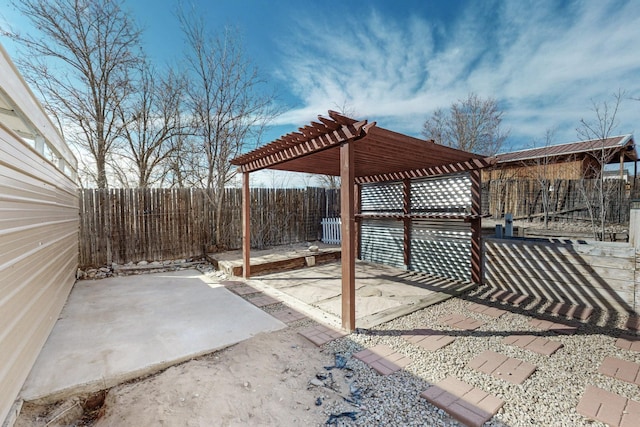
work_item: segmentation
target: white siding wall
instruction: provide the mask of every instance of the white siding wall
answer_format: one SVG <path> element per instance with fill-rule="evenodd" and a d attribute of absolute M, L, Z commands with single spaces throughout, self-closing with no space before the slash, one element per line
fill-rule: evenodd
<path fill-rule="evenodd" d="M 0 96 L 5 107 L 3 111 L 10 114 L 7 120 L 0 119 L 0 424 L 5 420 L 29 372 L 57 319 L 74 283 L 78 256 L 78 197 L 76 185 L 64 170 L 72 177 L 75 172 L 75 160 L 49 120 L 0 46 Z M 24 129 L 31 130 L 58 159 L 55 164 L 47 159 L 33 147 L 37 145 L 21 137 L 26 135 Z"/>

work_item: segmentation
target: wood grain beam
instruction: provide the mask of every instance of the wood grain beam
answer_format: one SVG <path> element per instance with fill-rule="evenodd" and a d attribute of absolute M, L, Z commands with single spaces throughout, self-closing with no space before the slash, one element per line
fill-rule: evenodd
<path fill-rule="evenodd" d="M 243 260 L 243 277 L 249 279 L 251 274 L 250 267 L 250 246 L 251 242 L 250 225 L 250 214 L 251 206 L 249 178 L 249 172 L 243 173 L 242 192 L 242 238 Z"/>
<path fill-rule="evenodd" d="M 481 169 L 487 167 L 495 163 L 495 158 L 481 158 L 479 159 L 472 159 L 468 161 L 443 165 L 434 167 L 417 169 L 413 170 L 387 173 L 369 176 L 357 177 L 355 181 L 361 184 L 392 181 L 398 181 L 406 179 L 411 179 L 450 174 Z"/>
<path fill-rule="evenodd" d="M 341 185 L 340 189 L 341 203 L 341 230 L 342 234 L 341 247 L 342 282 L 342 328 L 350 332 L 356 329 L 355 306 L 356 299 L 355 294 L 355 222 L 354 207 L 355 205 L 354 176 L 355 155 L 352 141 L 347 141 L 342 144 L 340 148 L 340 155 Z"/>

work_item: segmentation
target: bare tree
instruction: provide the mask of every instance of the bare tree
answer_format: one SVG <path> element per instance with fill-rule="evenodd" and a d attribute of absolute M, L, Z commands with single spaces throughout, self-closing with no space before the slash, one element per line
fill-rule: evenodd
<path fill-rule="evenodd" d="M 18 62 L 27 78 L 42 94 L 50 109 L 59 109 L 66 120 L 65 124 L 76 131 L 67 133 L 71 140 L 88 151 L 95 160 L 97 186 L 104 189 L 107 185 L 106 162 L 121 132 L 121 121 L 116 112 L 118 107 L 129 94 L 131 87 L 131 74 L 142 60 L 139 48 L 140 32 L 130 17 L 123 9 L 121 0 L 12 0 L 13 6 L 30 20 L 33 27 L 39 29 L 38 33 L 28 34 L 13 30 L 7 35 L 27 49 L 29 56 Z"/>
<path fill-rule="evenodd" d="M 174 147 L 170 140 L 185 132 L 181 123 L 180 116 L 181 100 L 183 88 L 183 79 L 170 69 L 165 76 L 160 76 L 148 63 L 144 63 L 136 86 L 136 90 L 129 103 L 118 105 L 118 112 L 120 119 L 125 125 L 123 129 L 123 136 L 126 142 L 126 147 L 120 155 L 135 166 L 135 172 L 138 187 L 145 188 L 158 181 L 163 174 L 162 168 L 172 154 Z"/>
<path fill-rule="evenodd" d="M 275 112 L 271 109 L 273 96 L 267 94 L 263 87 L 264 82 L 244 54 L 237 31 L 227 28 L 215 37 L 207 32 L 203 16 L 193 9 L 189 15 L 180 9 L 178 16 L 186 41 L 185 64 L 188 69 L 186 94 L 188 107 L 193 118 L 193 133 L 199 141 L 202 162 L 193 165 L 193 169 L 199 177 L 201 185 L 208 189 L 214 190 L 213 204 L 216 208 L 216 241 L 221 242 L 222 210 L 225 186 L 235 176 L 235 170 L 228 161 L 240 154 L 247 141 L 253 138 L 258 138 L 265 125 Z"/>
<path fill-rule="evenodd" d="M 617 147 L 607 147 L 606 141 L 615 134 L 618 124 L 617 115 L 621 102 L 624 97 L 624 91 L 618 90 L 609 101 L 596 102 L 592 100 L 592 110 L 595 116 L 592 120 L 581 119 L 580 124 L 576 130 L 579 138 L 583 140 L 591 140 L 596 141 L 596 149 L 590 153 L 592 161 L 587 164 L 580 182 L 580 189 L 585 199 L 590 216 L 594 234 L 594 238 L 604 240 L 606 229 L 607 213 L 610 201 L 610 191 L 612 186 L 606 186 L 604 173 L 605 165 L 609 163 L 617 151 Z M 594 182 L 595 202 L 591 196 L 586 184 L 586 178 L 592 178 Z"/>
<path fill-rule="evenodd" d="M 508 135 L 508 131 L 503 130 L 501 126 L 503 113 L 498 107 L 497 101 L 493 98 L 484 99 L 471 92 L 466 99 L 459 100 L 451 105 L 449 111 L 438 109 L 424 122 L 422 134 L 428 139 L 433 139 L 436 143 L 464 150 L 487 155 L 494 155 L 500 150 Z"/>
<path fill-rule="evenodd" d="M 536 158 L 532 163 L 534 164 L 523 162 L 523 166 L 530 170 L 533 176 L 540 189 L 540 195 L 543 213 L 544 228 L 548 229 L 549 214 L 551 197 L 552 183 L 549 177 L 549 167 L 551 163 L 551 157 L 548 155 Z M 546 129 L 545 136 L 542 146 L 546 148 L 553 144 L 555 129 Z M 539 145 L 534 142 L 534 146 Z"/>

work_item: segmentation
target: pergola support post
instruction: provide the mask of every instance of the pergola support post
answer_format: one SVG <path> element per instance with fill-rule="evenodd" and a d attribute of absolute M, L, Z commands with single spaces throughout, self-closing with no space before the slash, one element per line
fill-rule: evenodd
<path fill-rule="evenodd" d="M 352 141 L 346 141 L 340 147 L 340 169 L 341 185 L 340 189 L 341 203 L 341 230 L 342 234 L 341 245 L 342 289 L 342 328 L 349 332 L 355 330 L 355 216 L 354 212 L 355 204 L 355 174 L 354 159 L 355 155 Z"/>
<path fill-rule="evenodd" d="M 250 218 L 251 204 L 250 195 L 249 172 L 243 172 L 242 191 L 242 241 L 243 263 L 243 276 L 246 280 L 250 278 L 250 255 L 251 235 Z"/>
<path fill-rule="evenodd" d="M 478 168 L 469 172 L 471 184 L 471 213 L 472 217 L 471 222 L 471 279 L 473 283 L 482 284 L 482 258 L 481 235 L 481 172 Z"/>
<path fill-rule="evenodd" d="M 360 217 L 355 223 L 355 236 L 354 240 L 355 248 L 354 252 L 357 259 L 361 259 L 361 235 L 362 221 Z M 361 184 L 356 183 L 354 186 L 354 195 L 355 199 L 354 210 L 355 215 L 361 214 Z"/>
<path fill-rule="evenodd" d="M 410 216 L 411 208 L 411 183 L 410 179 L 403 179 L 402 185 L 403 199 L 403 215 L 404 213 L 403 222 L 403 262 L 406 269 L 409 270 L 410 260 L 411 244 L 410 240 L 411 236 L 411 220 Z"/>

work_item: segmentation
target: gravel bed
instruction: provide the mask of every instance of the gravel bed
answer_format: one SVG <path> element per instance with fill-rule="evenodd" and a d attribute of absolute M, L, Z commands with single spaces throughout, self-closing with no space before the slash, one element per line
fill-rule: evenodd
<path fill-rule="evenodd" d="M 486 426 L 602 426 L 605 424 L 585 419 L 574 410 L 586 386 L 590 384 L 640 402 L 640 387 L 596 373 L 606 355 L 640 363 L 640 354 L 615 347 L 614 343 L 627 319 L 626 314 L 611 318 L 600 312 L 594 314 L 590 323 L 581 322 L 576 335 L 562 335 L 538 330 L 527 325 L 532 315 L 558 321 L 556 317 L 541 315 L 544 305 L 532 300 L 523 308 L 494 304 L 509 311 L 497 319 L 467 310 L 468 301 L 476 301 L 488 290 L 482 287 L 465 296 L 451 299 L 368 330 L 359 330 L 345 337 L 326 344 L 322 350 L 343 355 L 348 359 L 347 367 L 353 370 L 353 381 L 363 392 L 359 406 L 343 402 L 325 408 L 327 414 L 349 411 L 358 411 L 355 422 L 343 417 L 337 420 L 337 425 L 388 426 L 455 426 L 460 425 L 444 412 L 426 402 L 418 395 L 435 383 L 450 375 L 503 399 L 506 404 Z M 532 363 L 538 367 L 534 374 L 521 385 L 515 385 L 469 368 L 467 362 L 485 350 L 491 350 Z M 350 357 L 353 353 L 378 344 L 386 344 L 413 361 L 404 370 L 385 377 L 378 374 L 360 361 Z M 428 328 L 451 331 L 457 338 L 452 344 L 434 352 L 429 352 L 403 339 L 402 334 L 413 329 Z M 501 342 L 506 335 L 532 332 L 549 339 L 561 342 L 564 346 L 551 356 L 545 356 Z M 458 313 L 487 322 L 475 331 L 457 331 L 436 322 L 439 318 L 451 313 Z M 537 312 L 526 311 L 531 307 L 535 308 Z"/>

